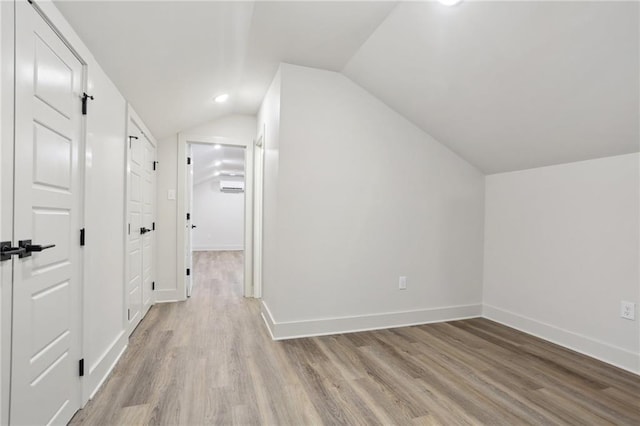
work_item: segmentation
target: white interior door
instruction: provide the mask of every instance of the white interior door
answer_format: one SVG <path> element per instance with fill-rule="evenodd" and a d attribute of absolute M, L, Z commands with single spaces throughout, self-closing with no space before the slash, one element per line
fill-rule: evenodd
<path fill-rule="evenodd" d="M 142 318 L 143 254 L 143 235 L 140 231 L 144 228 L 143 221 L 143 197 L 145 181 L 144 177 L 145 139 L 140 129 L 133 120 L 129 120 L 128 132 L 129 146 L 128 197 L 128 222 L 127 255 L 128 271 L 127 294 L 127 314 L 129 334 L 133 331 Z"/>
<path fill-rule="evenodd" d="M 185 196 L 185 204 L 187 207 L 185 239 L 185 264 L 187 269 L 186 278 L 186 287 L 187 297 L 191 297 L 193 285 L 192 273 L 193 269 L 192 260 L 192 225 L 191 216 L 193 209 L 193 166 L 191 145 L 187 143 L 186 152 L 187 156 L 186 160 L 187 166 L 187 178 Z"/>
<path fill-rule="evenodd" d="M 142 170 L 142 227 L 146 230 L 142 234 L 142 318 L 146 313 L 152 304 L 154 272 L 154 262 L 155 220 L 155 194 L 156 182 L 154 169 L 156 150 L 153 144 L 146 135 L 143 135 L 143 152 L 144 158 Z"/>
<path fill-rule="evenodd" d="M 16 425 L 65 424 L 80 406 L 81 386 L 78 370 L 80 355 L 80 306 L 81 250 L 79 245 L 80 215 L 82 204 L 79 169 L 79 159 L 81 127 L 81 101 L 83 78 L 82 64 L 28 3 L 16 3 L 16 49 L 15 164 L 14 242 L 30 240 L 34 251 L 29 257 L 14 258 L 12 356 L 10 423 Z"/>

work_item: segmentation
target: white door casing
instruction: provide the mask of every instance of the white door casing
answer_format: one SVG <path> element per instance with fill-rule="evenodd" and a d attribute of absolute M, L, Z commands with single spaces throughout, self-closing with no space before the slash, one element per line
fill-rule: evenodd
<path fill-rule="evenodd" d="M 16 57 L 14 175 L 15 198 L 14 209 L 14 241 L 31 240 L 34 245 L 56 244 L 52 248 L 18 259 L 14 258 L 12 360 L 10 424 L 33 424 L 66 423 L 81 405 L 81 384 L 78 372 L 81 343 L 81 328 L 80 288 L 82 256 L 78 238 L 81 225 L 82 195 L 79 157 L 82 147 L 81 99 L 83 86 L 83 65 L 73 53 L 31 6 L 25 2 L 16 4 Z"/>
<path fill-rule="evenodd" d="M 192 274 L 193 269 L 192 260 L 192 224 L 191 217 L 193 210 L 193 165 L 191 144 L 186 145 L 186 157 L 184 160 L 187 165 L 186 173 L 185 204 L 187 207 L 187 212 L 185 216 L 185 245 L 184 249 L 185 263 L 187 271 L 185 277 L 186 285 L 186 297 L 191 297 L 193 288 L 193 281 Z"/>

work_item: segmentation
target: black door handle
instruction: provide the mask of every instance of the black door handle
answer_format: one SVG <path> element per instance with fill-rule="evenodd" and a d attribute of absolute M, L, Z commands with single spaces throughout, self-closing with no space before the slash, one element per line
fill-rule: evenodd
<path fill-rule="evenodd" d="M 141 227 L 140 230 L 140 234 L 146 234 L 146 233 L 151 231 L 151 229 L 148 229 L 144 227 Z"/>
<path fill-rule="evenodd" d="M 0 243 L 0 261 L 10 260 L 12 255 L 20 255 L 24 253 L 25 249 L 21 247 L 12 247 L 10 241 L 5 241 Z"/>
<path fill-rule="evenodd" d="M 55 244 L 45 245 L 37 245 L 31 244 L 32 240 L 19 240 L 19 246 L 24 249 L 23 253 L 18 256 L 21 258 L 30 257 L 32 252 L 40 252 L 47 249 L 55 247 Z"/>
<path fill-rule="evenodd" d="M 191 225 L 192 230 L 193 229 L 198 227 L 195 225 Z"/>

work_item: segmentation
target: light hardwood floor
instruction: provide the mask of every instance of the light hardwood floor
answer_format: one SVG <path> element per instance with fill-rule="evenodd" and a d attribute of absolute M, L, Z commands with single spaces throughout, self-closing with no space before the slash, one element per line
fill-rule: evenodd
<path fill-rule="evenodd" d="M 132 336 L 129 348 L 95 398 L 71 420 L 73 425 L 254 425 L 279 425 L 474 424 L 511 425 L 534 424 L 563 424 L 584 425 L 617 424 L 640 425 L 640 377 L 484 319 L 476 319 L 377 331 L 272 342 L 259 315 L 258 301 L 241 298 L 242 253 L 238 252 L 197 252 L 194 269 L 195 286 L 192 298 L 185 302 L 154 306 Z"/>

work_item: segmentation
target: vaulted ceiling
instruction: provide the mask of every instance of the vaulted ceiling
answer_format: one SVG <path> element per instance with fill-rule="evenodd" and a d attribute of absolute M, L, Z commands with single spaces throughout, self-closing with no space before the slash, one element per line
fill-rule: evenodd
<path fill-rule="evenodd" d="M 336 71 L 344 74 L 486 173 L 514 170 L 638 151 L 640 134 L 640 68 L 639 3 L 633 2 L 466 2 L 450 8 L 435 2 L 339 2 L 305 1 L 301 2 L 125 1 L 56 1 L 57 5 L 157 138 L 230 113 L 255 114 L 280 61 Z M 223 105 L 212 102 L 213 96 L 229 92 L 230 100 Z"/>

